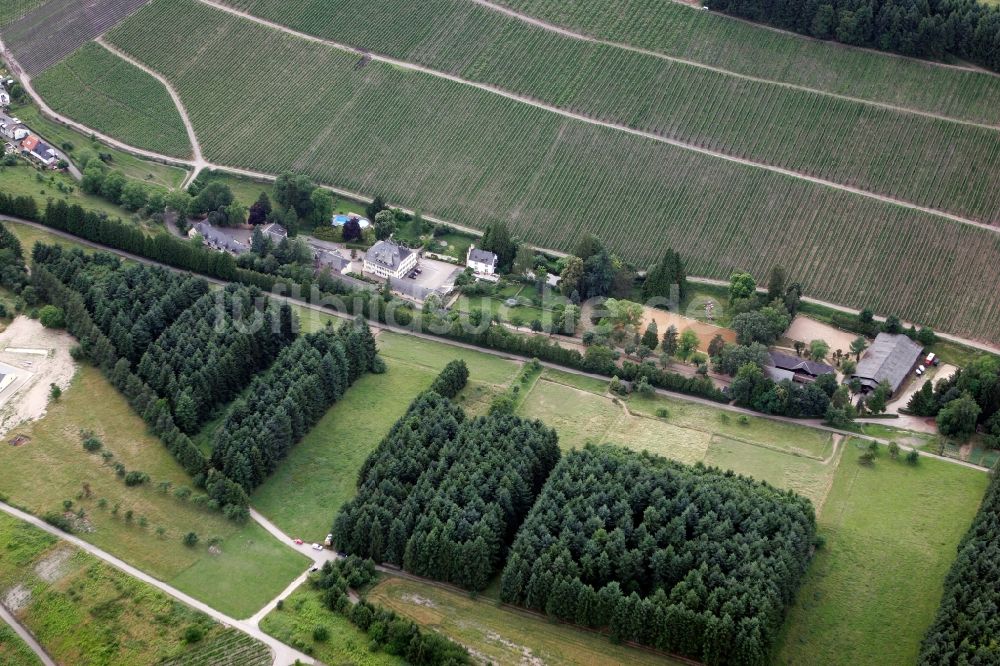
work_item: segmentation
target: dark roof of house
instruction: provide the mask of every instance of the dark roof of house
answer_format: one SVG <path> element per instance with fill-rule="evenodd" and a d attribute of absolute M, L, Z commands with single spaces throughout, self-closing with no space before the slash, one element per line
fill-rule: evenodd
<path fill-rule="evenodd" d="M 55 156 L 55 152 L 54 149 L 43 141 L 39 141 L 35 147 L 31 152 L 44 158 L 48 159 Z"/>
<path fill-rule="evenodd" d="M 210 245 L 238 254 L 245 252 L 249 249 L 246 245 L 228 235 L 206 222 L 199 222 L 194 225 L 194 230 L 203 237 L 204 241 Z"/>
<path fill-rule="evenodd" d="M 365 259 L 367 262 L 381 265 L 392 270 L 396 270 L 401 264 L 413 251 L 390 241 L 383 240 L 378 242 L 366 251 Z"/>
<path fill-rule="evenodd" d="M 350 260 L 338 253 L 330 250 L 320 249 L 315 252 L 314 258 L 320 267 L 330 267 L 334 270 L 339 272 L 350 263 Z"/>
<path fill-rule="evenodd" d="M 468 256 L 468 261 L 472 261 L 485 264 L 496 265 L 498 259 L 496 254 L 491 252 L 471 247 Z"/>
<path fill-rule="evenodd" d="M 826 364 L 812 361 L 807 359 L 772 351 L 770 354 L 771 362 L 775 367 L 793 372 L 802 372 L 810 375 L 814 377 L 824 374 L 835 373 L 835 368 Z"/>
<path fill-rule="evenodd" d="M 869 386 L 876 386 L 884 380 L 888 381 L 894 393 L 903 382 L 910 371 L 922 356 L 923 351 L 922 346 L 903 334 L 880 333 L 859 363 L 852 377 L 856 377 Z"/>

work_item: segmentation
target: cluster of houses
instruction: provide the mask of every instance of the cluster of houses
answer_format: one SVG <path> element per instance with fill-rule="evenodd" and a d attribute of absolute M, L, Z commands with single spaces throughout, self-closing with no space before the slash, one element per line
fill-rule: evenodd
<path fill-rule="evenodd" d="M 887 382 L 892 391 L 891 395 L 896 395 L 910 373 L 918 367 L 923 357 L 923 347 L 904 334 L 892 334 L 883 332 L 878 335 L 856 367 L 850 379 L 858 379 L 862 393 L 871 393 L 883 382 Z M 766 374 L 775 381 L 787 379 L 802 383 L 814 382 L 820 375 L 836 373 L 836 369 L 832 366 L 799 357 L 772 351 L 770 355 L 770 364 L 765 370 Z"/>
<path fill-rule="evenodd" d="M 30 157 L 42 165 L 49 168 L 55 168 L 61 158 L 57 151 L 31 132 L 19 119 L 0 112 L 0 137 L 4 138 L 5 151 L 19 152 Z"/>

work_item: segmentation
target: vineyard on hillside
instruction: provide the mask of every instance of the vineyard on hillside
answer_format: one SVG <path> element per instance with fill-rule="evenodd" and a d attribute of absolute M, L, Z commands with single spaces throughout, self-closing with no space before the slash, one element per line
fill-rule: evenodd
<path fill-rule="evenodd" d="M 35 76 L 60 61 L 88 41 L 102 34 L 150 0 L 48 0 L 5 27 L 2 33 L 5 44 L 10 47 L 20 65 L 28 74 Z M 16 4 L 29 5 L 31 0 L 16 0 Z"/>
<path fill-rule="evenodd" d="M 698 11 L 687 5 L 666 0 L 573 0 L 495 0 L 499 5 L 600 38 L 625 43 L 748 75 L 1000 126 L 1000 77 L 988 72 L 939 66 L 931 63 L 814 40 L 713 13 Z"/>
<path fill-rule="evenodd" d="M 781 175 L 746 167 L 642 138 L 572 120 L 463 85 L 373 62 L 362 67 L 357 56 L 293 37 L 187 0 L 158 0 L 108 35 L 111 41 L 171 79 L 184 100 L 209 160 L 275 173 L 296 168 L 324 182 L 367 194 L 380 193 L 391 201 L 447 219 L 479 227 L 496 220 L 509 220 L 524 239 L 542 246 L 568 250 L 585 230 L 601 235 L 617 253 L 644 266 L 672 246 L 685 256 L 690 273 L 727 279 L 732 269 L 745 268 L 762 277 L 778 262 L 805 284 L 808 295 L 858 307 L 869 307 L 957 333 L 996 338 L 1000 327 L 1000 291 L 985 285 L 1000 263 L 1000 235 Z M 260 82 L 280 82 L 278 89 Z"/>
<path fill-rule="evenodd" d="M 345 0 L 332 11 L 321 10 L 317 0 L 310 5 L 272 0 L 229 0 L 291 27 L 508 90 L 579 114 L 746 159 L 775 166 L 990 223 L 1000 223 L 1000 130 L 964 125 L 741 78 L 622 49 L 555 34 L 463 0 L 436 0 L 432 2 Z"/>
<path fill-rule="evenodd" d="M 43 2 L 45 0 L 4 0 L 0 5 L 0 26 L 5 25 L 17 19 Z"/>
<path fill-rule="evenodd" d="M 182 158 L 190 157 L 192 149 L 179 112 L 164 86 L 153 77 L 97 44 L 90 41 L 69 57 L 34 80 L 36 89 L 54 110 L 102 132 L 120 139 L 131 145 Z"/>

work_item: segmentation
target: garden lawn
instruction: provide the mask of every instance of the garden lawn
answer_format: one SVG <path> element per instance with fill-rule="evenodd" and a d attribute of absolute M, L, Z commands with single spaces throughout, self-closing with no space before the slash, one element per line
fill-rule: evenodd
<path fill-rule="evenodd" d="M 112 169 L 121 171 L 128 178 L 169 189 L 178 189 L 189 173 L 183 168 L 145 160 L 97 141 L 93 141 L 87 136 L 67 126 L 53 122 L 44 117 L 35 105 L 23 105 L 12 109 L 10 114 L 19 118 L 46 141 L 61 148 L 67 142 L 73 145 L 73 150 L 67 150 L 71 160 L 78 151 L 87 150 L 93 153 L 103 153 L 111 157 L 108 166 Z"/>
<path fill-rule="evenodd" d="M 916 466 L 890 459 L 884 447 L 876 463 L 869 468 L 858 463 L 861 450 L 851 440 L 846 445 L 830 493 L 819 519 L 820 532 L 827 544 L 818 550 L 800 589 L 774 653 L 776 664 L 915 664 L 920 642 L 941 599 L 943 582 L 959 543 L 977 510 L 989 479 L 985 473 L 935 459 L 921 458 Z"/>
<path fill-rule="evenodd" d="M 45 417 L 12 430 L 4 440 L 23 433 L 31 440 L 20 446 L 0 445 L 0 491 L 13 503 L 39 515 L 51 511 L 62 512 L 64 499 L 73 501 L 72 511 L 83 509 L 93 531 L 79 532 L 78 536 L 162 580 L 167 581 L 204 602 L 241 617 L 251 615 L 285 587 L 306 567 L 307 561 L 254 526 L 243 527 L 225 519 L 220 512 L 203 509 L 157 490 L 159 482 L 169 482 L 172 488 L 194 485 L 191 479 L 102 374 L 93 367 L 82 365 L 59 401 L 50 403 Z M 103 441 L 103 449 L 115 454 L 111 464 L 105 464 L 98 453 L 87 453 L 81 446 L 80 430 L 91 430 Z M 127 487 L 110 466 L 119 461 L 128 469 L 149 473 L 152 481 L 140 487 Z M 222 539 L 220 556 L 209 555 L 207 541 L 214 536 Z M 192 530 L 201 538 L 194 549 L 183 545 L 181 538 Z M 248 554 L 247 540 L 256 540 L 257 544 Z M 84 497 L 84 483 L 90 488 L 90 498 Z M 133 511 L 132 522 L 126 521 L 126 511 Z M 101 509 L 100 500 L 106 500 L 106 507 Z"/>
<path fill-rule="evenodd" d="M 504 665 L 545 664 L 552 666 L 601 665 L 668 666 L 679 663 L 648 651 L 612 644 L 606 636 L 551 621 L 543 617 L 498 606 L 495 602 L 471 598 L 468 594 L 454 592 L 431 584 L 388 576 L 367 595 L 370 602 L 387 607 L 427 628 L 437 631 L 465 646 L 475 655 L 481 655 L 490 662 Z"/>
<path fill-rule="evenodd" d="M 5 598 L 12 612 L 32 633 L 58 664 L 100 664 L 110 666 L 159 663 L 210 650 L 219 641 L 224 645 L 232 644 L 232 633 L 203 614 L 174 600 L 158 590 L 108 565 L 94 557 L 38 529 L 5 514 L 0 514 L 0 548 L 6 554 L 0 560 L 0 598 Z M 239 663 L 254 666 L 271 661 L 260 661 L 268 652 L 261 643 L 244 641 L 247 658 Z M 33 661 L 7 660 L 5 634 L 6 625 L 0 625 L 0 662 L 7 664 L 37 663 Z M 191 627 L 199 627 L 204 635 L 197 644 L 189 644 L 182 638 Z"/>
<path fill-rule="evenodd" d="M 304 651 L 326 664 L 350 664 L 354 666 L 405 666 L 406 660 L 379 652 L 369 651 L 370 641 L 365 633 L 356 627 L 346 618 L 325 608 L 322 602 L 320 592 L 312 589 L 309 583 L 305 583 L 285 599 L 281 610 L 275 609 L 261 621 L 260 626 L 263 631 L 283 642 Z M 329 638 L 321 642 L 313 639 L 313 631 L 318 627 L 325 627 L 329 633 Z"/>
<path fill-rule="evenodd" d="M 85 193 L 79 188 L 79 184 L 68 175 L 60 172 L 38 170 L 23 160 L 19 160 L 18 165 L 11 167 L 0 167 L 0 183 L 5 193 L 17 196 L 34 196 L 41 213 L 48 199 L 63 200 L 70 204 L 78 204 L 87 210 L 129 220 L 132 213 L 97 196 Z"/>
<path fill-rule="evenodd" d="M 286 534 L 313 542 L 324 539 L 340 506 L 355 494 L 358 472 L 367 457 L 388 432 L 394 422 L 404 414 L 413 398 L 431 385 L 436 374 L 433 370 L 409 365 L 387 357 L 388 372 L 380 375 L 366 374 L 348 389 L 343 399 L 333 405 L 306 437 L 291 449 L 287 457 L 252 497 L 253 506 L 282 529 Z"/>
<path fill-rule="evenodd" d="M 449 362 L 455 359 L 464 359 L 468 366 L 471 380 L 495 384 L 506 384 L 514 377 L 518 370 L 519 364 L 487 353 L 463 348 L 412 336 L 381 331 L 377 338 L 380 354 L 386 358 L 392 358 L 428 368 L 437 374 Z"/>

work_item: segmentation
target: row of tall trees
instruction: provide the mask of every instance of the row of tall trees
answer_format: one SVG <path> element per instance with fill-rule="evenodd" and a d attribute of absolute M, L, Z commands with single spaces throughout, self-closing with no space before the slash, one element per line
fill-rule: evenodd
<path fill-rule="evenodd" d="M 311 579 L 311 585 L 322 591 L 323 601 L 327 608 L 342 615 L 367 634 L 371 640 L 373 649 L 400 657 L 407 663 L 416 666 L 461 666 L 472 662 L 467 650 L 439 633 L 423 630 L 411 620 L 401 617 L 391 610 L 376 606 L 364 600 L 353 602 L 349 593 L 350 588 L 356 589 L 374 581 L 375 573 L 372 561 L 351 556 L 334 562 L 326 562 L 320 572 Z"/>
<path fill-rule="evenodd" d="M 232 400 L 242 391 L 256 374 L 269 366 L 283 348 L 294 340 L 296 324 L 288 304 L 277 306 L 254 287 L 230 285 L 223 290 L 206 294 L 185 310 L 174 321 L 147 350 L 136 367 L 137 373 L 161 395 L 169 400 L 179 428 L 193 434 L 215 408 Z"/>
<path fill-rule="evenodd" d="M 502 564 L 507 547 L 559 456 L 556 433 L 537 421 L 527 421 L 509 414 L 492 414 L 466 423 L 461 409 L 437 393 L 428 392 L 419 397 L 364 465 L 358 496 L 342 508 L 334 523 L 333 534 L 337 546 L 353 554 L 403 566 L 408 571 L 476 590 L 484 589 Z"/>
<path fill-rule="evenodd" d="M 842 43 L 894 52 L 909 56 L 939 59 L 957 58 L 974 62 L 1000 72 L 1000 9 L 975 0 L 801 0 L 719 0 L 711 5 L 713 9 L 822 39 L 836 40 Z"/>
<path fill-rule="evenodd" d="M 149 346 L 183 311 L 208 292 L 208 285 L 203 279 L 144 264 L 123 265 L 120 259 L 105 253 L 86 254 L 78 249 L 66 251 L 56 248 L 45 256 L 47 268 L 61 280 L 83 295 L 85 304 L 102 331 L 110 338 L 119 355 L 134 363 L 138 361 Z"/>
<path fill-rule="evenodd" d="M 1000 475 L 995 472 L 983 502 L 971 526 L 959 546 L 957 558 L 953 563 L 945 581 L 944 592 L 936 617 L 923 642 L 919 660 L 920 666 L 938 666 L 942 664 L 996 664 L 1000 654 L 997 639 L 1000 634 L 1000 534 Z"/>
<path fill-rule="evenodd" d="M 565 455 L 554 471 L 517 536 L 501 581 L 501 598 L 586 627 L 610 627 L 613 638 L 637 642 L 713 664 L 763 664 L 811 556 L 816 527 L 813 508 L 807 499 L 734 474 L 697 466 L 689 467 L 648 454 L 610 446 L 591 447 Z"/>
<path fill-rule="evenodd" d="M 9 289 L 18 295 L 27 284 L 29 280 L 22 247 L 18 238 L 4 225 L 0 223 L 0 285 Z"/>
<path fill-rule="evenodd" d="M 377 356 L 374 338 L 364 320 L 343 324 L 338 331 L 330 325 L 324 330 L 301 337 L 283 349 L 268 370 L 254 377 L 245 396 L 234 403 L 214 439 L 211 463 L 249 493 L 266 479 L 295 443 L 304 436 L 334 402 L 340 399 L 354 380 L 366 371 L 384 371 L 384 365 Z"/>
<path fill-rule="evenodd" d="M 760 366 L 751 360 L 738 369 L 730 388 L 730 394 L 738 405 L 766 413 L 792 417 L 811 418 L 826 417 L 835 397 L 844 402 L 835 406 L 842 408 L 849 403 L 849 396 L 843 391 L 838 392 L 839 388 L 834 373 L 822 375 L 813 383 L 800 384 L 787 379 L 776 382 L 766 376 Z"/>

